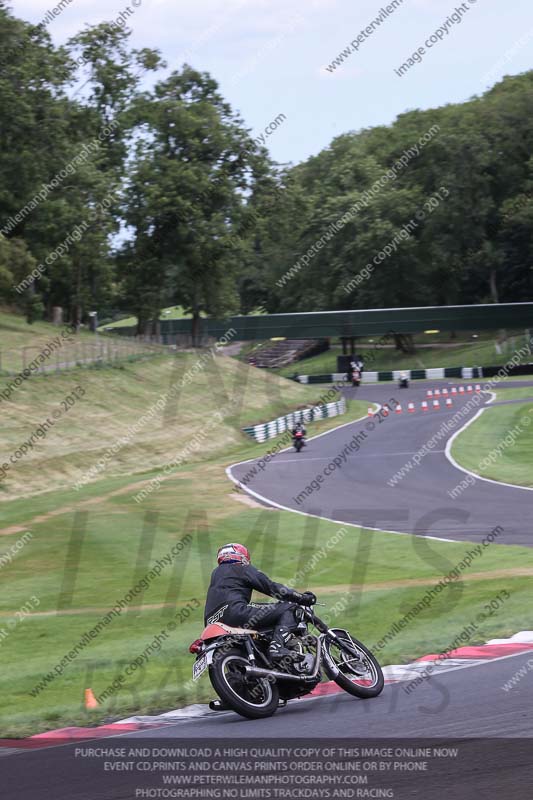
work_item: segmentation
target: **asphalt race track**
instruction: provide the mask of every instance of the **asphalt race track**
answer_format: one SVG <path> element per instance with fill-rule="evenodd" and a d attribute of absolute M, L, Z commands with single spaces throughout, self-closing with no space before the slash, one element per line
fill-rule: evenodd
<path fill-rule="evenodd" d="M 482 405 L 470 411 L 448 432 L 394 486 L 387 483 L 473 397 L 469 394 L 453 396 L 453 408 L 444 408 L 444 398 L 440 398 L 440 410 L 433 410 L 426 394 L 427 388 L 457 385 L 452 382 L 424 382 L 413 384 L 409 389 L 399 390 L 395 384 L 370 385 L 345 390 L 347 395 L 383 405 L 393 398 L 401 402 L 402 414 L 391 413 L 385 418 L 354 422 L 311 440 L 299 455 L 292 449 L 279 453 L 257 470 L 259 460 L 233 465 L 227 472 L 235 482 L 249 481 L 240 485 L 263 502 L 341 522 L 350 522 L 369 528 L 456 540 L 480 541 L 499 524 L 505 529 L 498 539 L 498 543 L 533 546 L 533 491 L 479 479 L 455 497 L 448 495 L 468 476 L 447 458 L 445 451 L 448 440 L 494 398 L 488 393 L 483 393 Z M 301 496 L 305 489 L 339 455 L 343 461 L 307 496 Z M 498 385 L 498 389 L 532 386 L 531 397 L 533 401 L 533 382 L 508 382 Z M 342 457 L 343 451 L 359 432 L 359 448 Z M 430 411 L 421 412 L 421 401 L 429 401 Z M 415 403 L 416 413 L 406 412 L 409 401 Z M 256 474 L 249 477 L 255 465 Z M 265 441 L 265 454 L 270 444 Z"/>
<path fill-rule="evenodd" d="M 134 734 L 140 738 L 163 737 L 193 738 L 198 737 L 296 737 L 323 738 L 343 737 L 368 738 L 411 738 L 512 737 L 521 738 L 533 735 L 533 672 L 509 693 L 501 688 L 515 672 L 532 660 L 532 653 L 528 652 L 470 667 L 451 670 L 431 677 L 408 694 L 404 690 L 404 683 L 388 684 L 380 696 L 370 700 L 360 700 L 342 692 L 328 697 L 294 701 L 268 719 L 255 721 L 245 720 L 231 712 L 213 712 L 213 718 L 206 718 Z M 533 756 L 533 739 L 530 750 Z"/>
<path fill-rule="evenodd" d="M 444 759 L 430 775 L 429 785 L 419 773 L 407 774 L 395 798 L 491 798 L 511 797 L 515 800 L 530 800 L 533 774 L 533 747 L 531 710 L 533 703 L 533 672 L 509 693 L 500 688 L 521 667 L 532 661 L 530 652 L 432 676 L 411 694 L 406 694 L 401 683 L 388 685 L 378 698 L 366 701 L 354 699 L 343 693 L 328 697 L 293 702 L 270 718 L 258 721 L 247 721 L 230 712 L 214 713 L 212 718 L 204 718 L 104 740 L 93 740 L 0 757 L 2 798 L 6 800 L 40 800 L 47 797 L 56 800 L 113 800 L 135 797 L 134 787 L 139 784 L 139 773 L 119 772 L 111 774 L 96 766 L 95 760 L 74 758 L 75 746 L 98 746 L 181 746 L 185 744 L 230 745 L 232 740 L 256 745 L 263 740 L 269 745 L 285 743 L 291 738 L 325 740 L 343 737 L 354 745 L 388 738 L 407 746 L 415 742 L 427 746 L 440 739 L 458 746 L 465 757 L 453 762 Z M 487 739 L 496 738 L 491 756 Z"/>

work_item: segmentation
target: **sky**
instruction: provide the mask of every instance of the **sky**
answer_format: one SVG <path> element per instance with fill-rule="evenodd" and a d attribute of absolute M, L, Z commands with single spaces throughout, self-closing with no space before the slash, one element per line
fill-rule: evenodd
<path fill-rule="evenodd" d="M 125 19 L 133 46 L 157 48 L 168 63 L 167 74 L 187 62 L 200 71 L 208 71 L 218 82 L 223 96 L 242 117 L 253 136 L 260 137 L 275 118 L 282 120 L 265 141 L 272 158 L 279 163 L 299 163 L 328 146 L 336 135 L 393 122 L 398 115 L 411 109 L 424 109 L 464 101 L 487 90 L 506 74 L 517 74 L 533 68 L 533 0 L 354 0 L 134 0 L 72 0 L 64 9 L 46 25 L 55 43 L 60 44 L 85 27 L 104 21 Z M 54 6 L 54 0 L 15 0 L 8 4 L 17 17 L 37 25 Z M 346 48 L 352 51 L 336 69 L 326 69 Z"/>

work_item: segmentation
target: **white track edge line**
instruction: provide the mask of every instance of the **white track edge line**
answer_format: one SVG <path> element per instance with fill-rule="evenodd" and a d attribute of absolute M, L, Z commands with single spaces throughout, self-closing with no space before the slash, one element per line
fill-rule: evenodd
<path fill-rule="evenodd" d="M 263 502 L 267 505 L 275 508 L 304 516 L 321 519 L 343 526 L 347 526 L 357 528 L 362 531 L 371 531 L 380 532 L 403 536 L 416 536 L 417 534 L 406 532 L 395 531 L 338 520 L 316 514 L 301 511 L 279 504 L 274 501 L 267 498 L 241 484 L 239 480 L 232 475 L 231 470 L 234 467 L 247 462 L 237 462 L 226 468 L 226 474 L 231 481 L 244 491 L 252 495 Z M 455 540 L 434 536 L 427 535 L 422 538 L 458 544 L 463 542 L 460 540 Z"/>
<path fill-rule="evenodd" d="M 387 533 L 395 535 L 406 536 L 413 536 L 418 535 L 408 532 L 404 532 L 388 530 L 381 528 L 360 525 L 356 523 L 344 522 L 330 518 L 297 510 L 289 507 L 284 506 L 259 494 L 240 482 L 237 478 L 234 477 L 231 471 L 234 467 L 257 460 L 255 457 L 247 460 L 234 463 L 225 468 L 226 474 L 230 480 L 242 490 L 252 495 L 265 503 L 269 506 L 305 516 L 321 519 L 332 522 L 336 524 L 349 526 L 363 530 Z M 366 416 L 340 425 L 313 437 L 309 441 L 316 439 L 334 432 L 342 428 L 362 421 L 369 417 Z M 441 537 L 427 535 L 422 538 L 453 543 L 461 543 L 461 540 L 449 539 Z M 370 401 L 377 407 L 376 411 L 380 410 L 382 406 L 374 401 Z M 288 447 L 278 452 L 286 452 L 292 449 Z"/>
<path fill-rule="evenodd" d="M 478 410 L 478 412 L 450 437 L 446 443 L 445 456 L 452 465 L 458 470 L 471 476 L 476 480 L 484 481 L 489 483 L 527 491 L 533 491 L 533 487 L 522 486 L 492 479 L 481 476 L 474 472 L 460 465 L 453 457 L 451 451 L 454 440 L 462 433 L 487 410 L 486 407 Z M 493 392 L 488 392 L 491 396 L 486 405 L 488 405 L 496 399 L 496 394 Z"/>

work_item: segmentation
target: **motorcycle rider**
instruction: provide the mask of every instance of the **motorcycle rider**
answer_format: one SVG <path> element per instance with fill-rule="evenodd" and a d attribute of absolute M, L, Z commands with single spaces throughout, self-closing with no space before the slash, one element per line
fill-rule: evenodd
<path fill-rule="evenodd" d="M 291 433 L 294 442 L 297 433 L 301 433 L 303 438 L 305 438 L 307 434 L 307 433 L 306 429 L 301 421 L 299 421 L 292 430 Z"/>
<path fill-rule="evenodd" d="M 230 626 L 257 629 L 275 626 L 269 649 L 269 654 L 272 660 L 279 661 L 294 655 L 286 646 L 296 623 L 295 604 L 310 606 L 316 603 L 316 596 L 311 592 L 300 593 L 295 590 L 275 582 L 252 565 L 248 549 L 240 543 L 229 543 L 219 548 L 217 552 L 218 567 L 212 573 L 205 606 L 204 621 L 206 625 L 222 622 Z M 250 603 L 253 589 L 263 594 L 280 599 L 275 603 Z"/>
<path fill-rule="evenodd" d="M 399 388 L 408 388 L 409 386 L 409 382 L 408 377 L 406 372 L 402 372 L 400 375 L 399 386 Z"/>
<path fill-rule="evenodd" d="M 360 381 L 361 379 L 364 363 L 360 355 L 352 356 L 347 374 L 348 381 L 353 381 L 356 376 Z"/>

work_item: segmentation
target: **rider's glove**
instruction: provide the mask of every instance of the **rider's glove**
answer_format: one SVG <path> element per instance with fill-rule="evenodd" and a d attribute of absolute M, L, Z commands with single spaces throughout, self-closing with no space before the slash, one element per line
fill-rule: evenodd
<path fill-rule="evenodd" d="M 307 592 L 303 593 L 298 601 L 300 605 L 309 606 L 316 604 L 317 600 L 316 595 L 312 592 Z"/>

